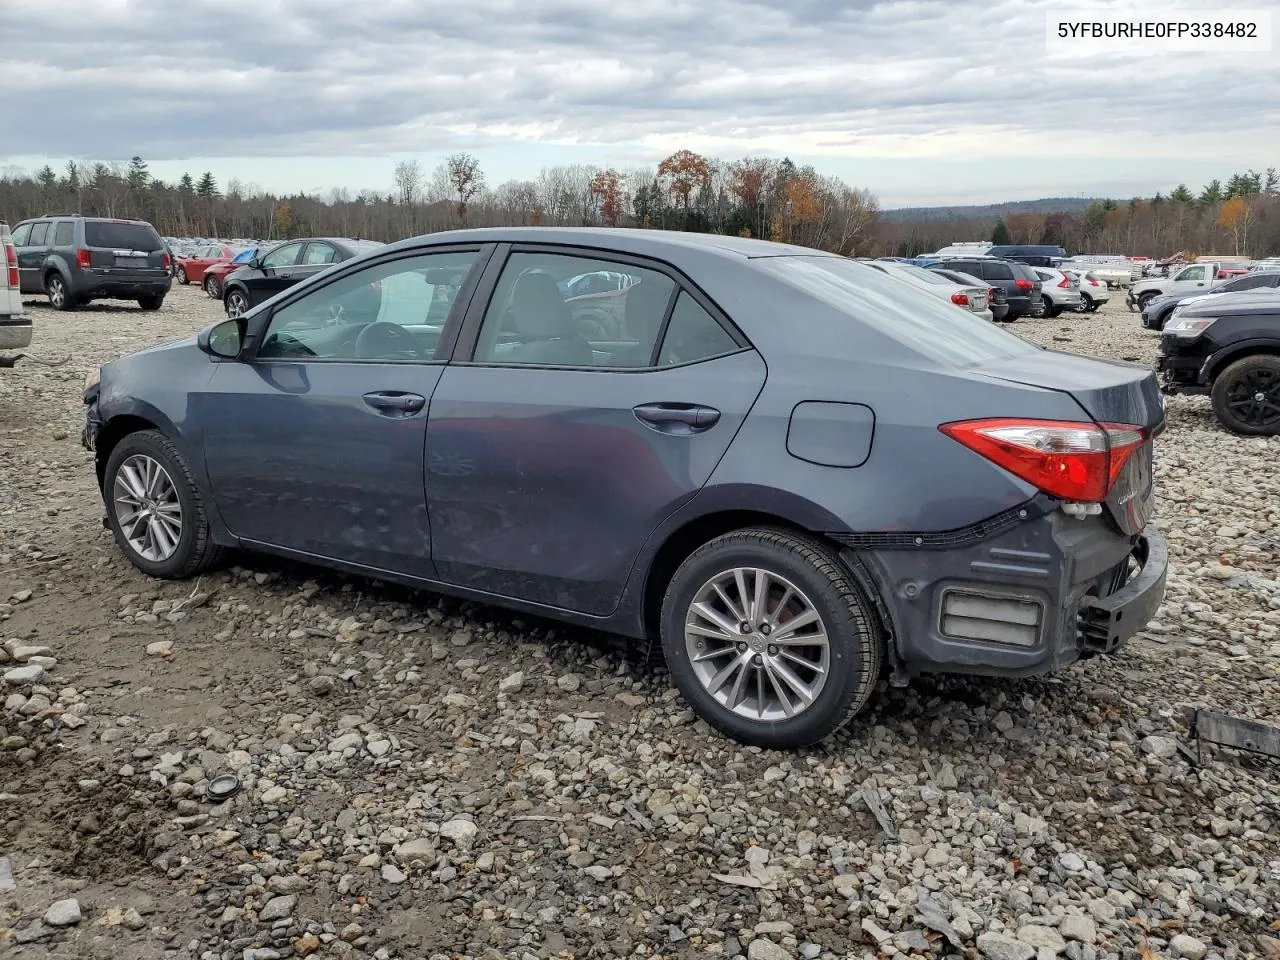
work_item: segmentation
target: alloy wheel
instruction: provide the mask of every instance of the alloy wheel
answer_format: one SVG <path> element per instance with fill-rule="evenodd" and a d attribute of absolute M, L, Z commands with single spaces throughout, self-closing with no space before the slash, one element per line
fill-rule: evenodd
<path fill-rule="evenodd" d="M 687 612 L 684 627 L 686 651 L 695 676 L 706 692 L 727 709 L 748 720 L 770 722 L 790 719 L 809 709 L 824 688 L 830 671 L 831 645 L 822 617 L 811 600 L 793 582 L 762 568 L 737 567 L 715 575 L 696 592 Z"/>
<path fill-rule="evenodd" d="M 49 279 L 47 286 L 47 293 L 49 297 L 51 305 L 56 308 L 60 308 L 64 305 L 66 298 L 66 292 L 64 284 L 59 277 L 54 276 Z"/>
<path fill-rule="evenodd" d="M 113 507 L 118 525 L 130 547 L 143 559 L 153 562 L 164 562 L 176 552 L 183 530 L 182 510 L 174 482 L 165 467 L 157 460 L 144 454 L 137 454 L 125 460 L 117 470 L 113 487 Z"/>
<path fill-rule="evenodd" d="M 248 309 L 248 305 L 244 295 L 238 291 L 233 291 L 227 296 L 226 305 L 226 312 L 228 317 L 233 319 L 239 317 Z"/>
<path fill-rule="evenodd" d="M 1226 405 L 1241 421 L 1255 427 L 1266 428 L 1280 424 L 1280 373 L 1267 369 L 1254 369 L 1247 372 L 1228 387 Z"/>

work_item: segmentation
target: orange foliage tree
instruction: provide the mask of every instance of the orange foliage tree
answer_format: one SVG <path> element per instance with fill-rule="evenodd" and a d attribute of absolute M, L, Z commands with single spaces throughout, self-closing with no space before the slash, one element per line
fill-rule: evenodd
<path fill-rule="evenodd" d="M 1254 218 L 1254 210 L 1247 199 L 1240 195 L 1234 195 L 1222 202 L 1217 219 L 1217 225 L 1232 232 L 1235 248 L 1234 252 L 1238 255 L 1242 253 L 1242 249 L 1247 249 L 1248 241 L 1248 234 Z"/>
<path fill-rule="evenodd" d="M 775 165 L 773 161 L 765 158 L 748 157 L 729 166 L 730 192 L 739 199 L 745 212 L 754 218 L 756 235 L 763 235 L 764 229 L 761 221 L 765 203 L 767 186 L 773 174 Z"/>
<path fill-rule="evenodd" d="M 709 162 L 705 157 L 686 149 L 681 149 L 661 162 L 657 171 L 659 179 L 663 182 L 669 193 L 678 198 L 687 223 L 691 200 L 693 193 L 710 182 L 712 170 Z"/>
<path fill-rule="evenodd" d="M 616 227 L 622 217 L 627 197 L 622 185 L 622 175 L 614 169 L 608 169 L 596 175 L 589 185 L 590 194 L 599 201 L 601 217 L 606 226 Z"/>

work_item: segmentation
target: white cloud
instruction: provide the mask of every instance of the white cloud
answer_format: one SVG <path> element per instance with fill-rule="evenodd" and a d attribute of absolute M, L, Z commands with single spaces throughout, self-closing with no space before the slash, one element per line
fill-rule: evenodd
<path fill-rule="evenodd" d="M 1280 58 L 1273 55 L 1046 56 L 1043 0 L 774 0 L 631 0 L 621 5 L 593 0 L 471 0 L 459 5 L 410 0 L 265 0 L 243 5 L 217 0 L 48 0 L 0 6 L 0 36 L 5 37 L 5 143 L 12 156 L 119 158 L 370 156 L 539 144 L 608 146 L 623 153 L 685 146 L 714 153 L 782 152 L 829 158 L 980 159 L 1020 157 L 1070 168 L 1070 158 L 1156 156 L 1244 165 L 1280 155 L 1280 126 L 1274 93 L 1280 79 Z M 1146 0 L 1129 6 L 1166 11 L 1168 4 Z"/>

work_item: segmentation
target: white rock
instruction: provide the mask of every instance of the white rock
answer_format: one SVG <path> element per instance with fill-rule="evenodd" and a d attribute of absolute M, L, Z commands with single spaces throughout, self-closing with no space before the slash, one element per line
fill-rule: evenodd
<path fill-rule="evenodd" d="M 440 835 L 450 840 L 461 850 L 469 850 L 473 845 L 478 832 L 476 824 L 470 820 L 456 819 L 447 822 L 440 827 Z"/>
<path fill-rule="evenodd" d="M 51 657 L 53 653 L 50 647 L 44 646 L 34 646 L 14 645 L 8 650 L 14 660 L 20 662 L 27 662 L 33 657 Z"/>
<path fill-rule="evenodd" d="M 755 939 L 750 943 L 747 953 L 748 960 L 791 960 L 792 955 L 780 946 L 767 939 Z"/>
<path fill-rule="evenodd" d="M 46 911 L 43 916 L 44 922 L 54 927 L 64 927 L 76 924 L 82 919 L 82 915 L 79 903 L 75 898 L 68 898 L 54 902 Z"/>
<path fill-rule="evenodd" d="M 1144 738 L 1140 745 L 1144 752 L 1158 759 L 1170 759 L 1178 753 L 1178 745 L 1176 740 L 1170 737 L 1152 735 Z"/>
<path fill-rule="evenodd" d="M 4 679 L 6 683 L 15 686 L 38 682 L 44 675 L 44 668 L 38 665 L 28 665 L 23 667 L 13 668 L 4 672 Z"/>
<path fill-rule="evenodd" d="M 258 915 L 260 920 L 270 922 L 284 919 L 292 916 L 298 900 L 298 896 L 293 894 L 274 897 L 267 901 L 261 909 Z"/>
<path fill-rule="evenodd" d="M 525 679 L 525 675 L 522 671 L 518 671 L 501 680 L 498 689 L 499 693 L 508 694 L 517 693 L 522 689 Z"/>
<path fill-rule="evenodd" d="M 567 692 L 574 692 L 578 690 L 581 684 L 581 679 L 576 674 L 571 673 L 561 676 L 557 681 L 557 687 L 561 690 Z"/>
<path fill-rule="evenodd" d="M 434 841 L 426 838 L 420 838 L 400 844 L 395 851 L 397 857 L 404 862 L 414 859 L 421 859 L 425 860 L 434 858 L 437 852 Z"/>
<path fill-rule="evenodd" d="M 1183 958 L 1187 960 L 1203 960 L 1207 952 L 1207 946 L 1199 940 L 1186 934 L 1180 933 L 1171 938 L 1169 946 L 1173 956 Z"/>
<path fill-rule="evenodd" d="M 359 747 L 363 742 L 363 736 L 357 731 L 351 731 L 332 740 L 328 744 L 328 750 L 331 752 L 340 753 L 346 750 Z"/>
<path fill-rule="evenodd" d="M 261 795 L 261 799 L 263 803 L 270 804 L 277 804 L 283 801 L 287 796 L 287 792 L 286 788 L 279 786 L 273 786 L 265 790 Z"/>
<path fill-rule="evenodd" d="M 381 875 L 384 881 L 393 884 L 398 884 L 402 883 L 407 879 L 407 875 L 393 864 L 384 864 L 381 869 Z"/>
<path fill-rule="evenodd" d="M 1038 953 L 1047 950 L 1055 954 L 1063 953 L 1066 948 L 1066 942 L 1058 931 L 1050 927 L 1032 924 L 1021 927 L 1017 932 L 1017 939 L 1036 948 Z"/>
<path fill-rule="evenodd" d="M 981 955 L 992 960 L 1029 960 L 1036 956 L 1036 949 L 1029 944 L 998 933 L 987 932 L 980 935 L 977 939 L 977 946 Z"/>
<path fill-rule="evenodd" d="M 1096 940 L 1097 935 L 1095 922 L 1091 917 L 1080 915 L 1067 915 L 1062 918 L 1059 927 L 1059 931 L 1066 940 L 1075 940 L 1087 944 L 1093 944 Z"/>
<path fill-rule="evenodd" d="M 148 644 L 146 648 L 146 654 L 150 656 L 165 657 L 171 655 L 174 644 L 173 640 L 163 640 Z"/>

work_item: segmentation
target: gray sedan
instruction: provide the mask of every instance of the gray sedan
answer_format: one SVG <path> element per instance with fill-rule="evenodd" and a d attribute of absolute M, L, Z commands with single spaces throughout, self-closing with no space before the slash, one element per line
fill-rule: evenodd
<path fill-rule="evenodd" d="M 1044 350 L 866 264 L 815 250 L 731 237 L 643 230 L 519 228 L 458 231 L 411 239 L 342 263 L 188 339 L 110 361 L 86 383 L 84 444 L 93 450 L 108 523 L 125 557 L 152 577 L 190 578 L 235 548 L 261 551 L 611 631 L 660 645 L 674 681 L 698 715 L 731 737 L 762 746 L 789 747 L 824 739 L 867 705 L 881 679 L 900 684 L 925 671 L 1007 676 L 1038 675 L 1083 657 L 1113 653 L 1153 615 L 1164 593 L 1166 548 L 1151 524 L 1153 442 L 1163 426 L 1163 405 L 1149 369 Z M 600 273 L 623 280 L 592 285 L 576 279 Z"/>

